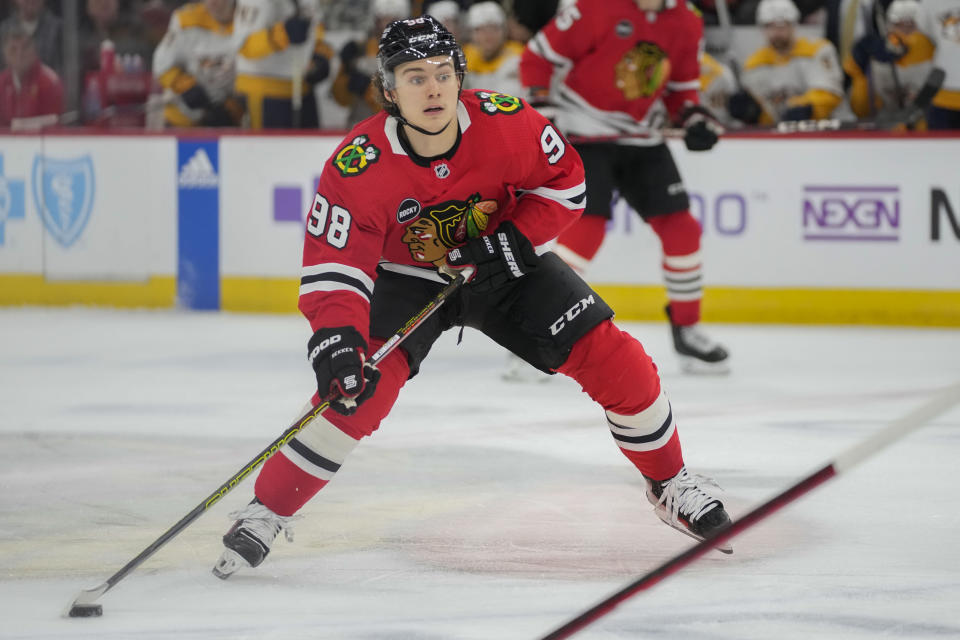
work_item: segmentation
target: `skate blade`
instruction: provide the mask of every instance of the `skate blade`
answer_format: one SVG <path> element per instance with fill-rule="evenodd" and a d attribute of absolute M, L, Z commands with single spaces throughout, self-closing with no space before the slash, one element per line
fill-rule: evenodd
<path fill-rule="evenodd" d="M 683 525 L 679 523 L 672 523 L 669 518 L 663 516 L 658 512 L 657 514 L 660 520 L 672 528 L 692 538 L 701 542 L 705 540 L 702 536 L 697 535 L 692 532 Z M 731 543 L 724 543 L 713 547 L 720 552 L 729 555 L 733 553 L 733 549 Z"/>
<path fill-rule="evenodd" d="M 250 564 L 236 552 L 230 549 L 225 549 L 212 570 L 213 575 L 220 579 L 225 580 L 242 567 L 250 567 Z"/>
<path fill-rule="evenodd" d="M 678 355 L 680 362 L 680 366 L 683 373 L 694 375 L 728 375 L 730 371 L 729 359 L 713 363 L 704 361 L 690 356 Z"/>

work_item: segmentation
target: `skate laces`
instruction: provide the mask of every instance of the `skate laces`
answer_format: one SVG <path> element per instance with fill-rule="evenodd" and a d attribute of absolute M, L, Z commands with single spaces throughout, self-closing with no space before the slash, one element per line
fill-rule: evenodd
<path fill-rule="evenodd" d="M 280 516 L 261 503 L 253 502 L 241 509 L 228 514 L 229 518 L 243 521 L 242 528 L 246 529 L 268 545 L 273 541 L 278 533 L 282 530 L 287 541 L 292 543 L 294 538 L 292 522 L 303 517 L 298 515 L 288 516 Z"/>
<path fill-rule="evenodd" d="M 699 324 L 685 326 L 680 326 L 679 329 L 684 343 L 702 352 L 710 352 L 718 346 L 718 343 L 710 338 L 703 332 L 699 329 Z"/>
<path fill-rule="evenodd" d="M 663 505 L 666 511 L 670 513 L 672 522 L 677 523 L 680 514 L 689 521 L 696 521 L 703 515 L 720 504 L 718 499 L 705 492 L 700 485 L 705 484 L 719 488 L 718 484 L 712 479 L 701 475 L 690 474 L 684 466 L 677 475 L 661 484 L 662 490 L 658 503 Z"/>

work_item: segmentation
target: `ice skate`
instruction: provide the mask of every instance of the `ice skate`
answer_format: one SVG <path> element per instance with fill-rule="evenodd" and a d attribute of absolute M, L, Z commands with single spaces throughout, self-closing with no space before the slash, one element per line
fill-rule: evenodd
<path fill-rule="evenodd" d="M 254 568 L 260 565 L 268 554 L 271 546 L 279 532 L 283 530 L 288 543 L 293 541 L 293 534 L 290 522 L 299 517 L 295 516 L 286 517 L 278 515 L 255 499 L 243 509 L 229 514 L 236 521 L 223 538 L 225 549 L 212 570 L 213 574 L 219 578 L 226 579 L 242 567 Z"/>
<path fill-rule="evenodd" d="M 703 484 L 717 485 L 712 480 L 687 472 L 685 465 L 676 476 L 666 480 L 656 481 L 647 478 L 647 498 L 654 507 L 655 512 L 664 523 L 698 540 L 703 540 L 730 526 L 731 522 L 721 501 L 704 491 Z M 716 548 L 725 553 L 732 553 L 732 547 L 726 544 Z"/>
<path fill-rule="evenodd" d="M 674 346 L 680 360 L 681 368 L 685 373 L 704 374 L 724 374 L 729 373 L 729 355 L 726 349 L 704 334 L 697 324 L 685 326 L 673 324 L 670 306 L 666 305 L 666 312 L 671 321 L 671 327 Z"/>
<path fill-rule="evenodd" d="M 550 382 L 553 377 L 537 369 L 513 353 L 509 353 L 508 356 L 507 366 L 501 375 L 501 379 L 508 382 L 519 383 L 543 383 Z"/>

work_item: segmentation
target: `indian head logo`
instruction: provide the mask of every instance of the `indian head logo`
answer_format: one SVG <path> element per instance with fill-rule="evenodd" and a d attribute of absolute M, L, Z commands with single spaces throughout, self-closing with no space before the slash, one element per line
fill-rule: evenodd
<path fill-rule="evenodd" d="M 448 201 L 425 208 L 414 222 L 406 228 L 402 241 L 407 245 L 413 259 L 418 262 L 431 263 L 439 267 L 443 264 L 448 250 L 461 245 L 469 239 L 480 236 L 488 225 L 490 216 L 498 210 L 498 202 L 492 199 L 482 200 L 479 193 L 475 193 L 466 201 Z"/>
<path fill-rule="evenodd" d="M 626 99 L 631 100 L 654 95 L 670 76 L 671 65 L 666 53 L 656 43 L 646 42 L 640 42 L 626 53 L 615 66 L 616 86 L 624 95 Z"/>

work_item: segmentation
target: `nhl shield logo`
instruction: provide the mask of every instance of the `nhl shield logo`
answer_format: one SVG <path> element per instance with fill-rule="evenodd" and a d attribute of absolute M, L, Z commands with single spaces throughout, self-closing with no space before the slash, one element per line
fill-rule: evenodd
<path fill-rule="evenodd" d="M 94 172 L 92 158 L 88 155 L 76 159 L 65 160 L 36 156 L 33 163 L 32 172 L 33 198 L 37 209 L 40 213 L 45 227 L 61 246 L 66 248 L 72 245 L 78 238 L 88 222 L 92 209 L 94 193 Z"/>
<path fill-rule="evenodd" d="M 434 171 L 437 178 L 442 179 L 447 178 L 450 174 L 450 169 L 446 163 L 440 163 L 435 165 L 434 166 Z"/>

